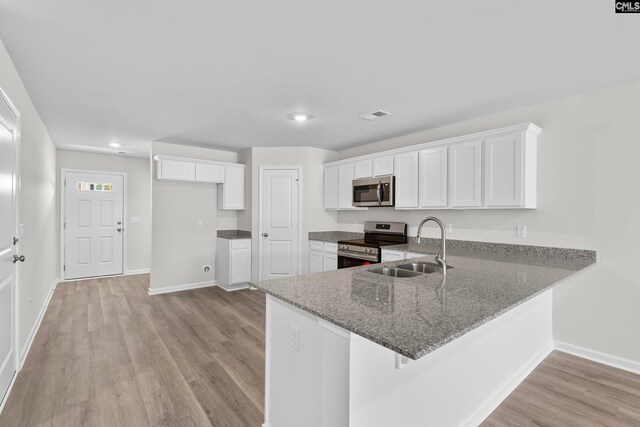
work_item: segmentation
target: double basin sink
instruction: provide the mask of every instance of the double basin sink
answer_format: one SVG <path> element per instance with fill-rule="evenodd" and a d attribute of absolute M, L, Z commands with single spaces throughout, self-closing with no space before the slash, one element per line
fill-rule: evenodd
<path fill-rule="evenodd" d="M 400 265 L 396 267 L 381 267 L 368 270 L 373 273 L 391 277 L 408 278 L 421 276 L 425 274 L 436 273 L 442 273 L 442 268 L 439 263 L 427 262 L 414 262 Z M 454 267 L 447 265 L 447 270 L 448 270 Z"/>

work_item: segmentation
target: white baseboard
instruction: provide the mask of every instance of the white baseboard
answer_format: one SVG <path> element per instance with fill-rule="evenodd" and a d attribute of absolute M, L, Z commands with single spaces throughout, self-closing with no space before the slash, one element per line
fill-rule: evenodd
<path fill-rule="evenodd" d="M 159 288 L 151 288 L 147 291 L 149 295 L 156 295 L 175 292 L 208 287 L 217 286 L 217 283 L 214 281 L 205 281 L 207 282 L 192 283 Z"/>
<path fill-rule="evenodd" d="M 142 269 L 128 270 L 126 271 L 125 275 L 133 275 L 144 274 L 148 274 L 150 273 L 150 269 L 148 268 L 144 269 Z"/>
<path fill-rule="evenodd" d="M 11 380 L 2 400 L 0 400 L 0 413 L 1 415 L 5 405 L 8 400 L 9 396 L 16 381 L 18 374 L 19 371 L 16 371 L 13 376 L 12 380 Z"/>
<path fill-rule="evenodd" d="M 484 405 L 480 408 L 463 423 L 464 426 L 475 427 L 481 424 L 526 378 L 553 350 L 553 342 L 548 345 L 514 376 L 504 384 L 500 390 L 496 391 Z"/>
<path fill-rule="evenodd" d="M 637 374 L 640 374 L 640 362 L 635 361 L 604 353 L 560 341 L 554 341 L 554 346 L 556 350 L 577 356 L 586 359 L 609 366 Z"/>
<path fill-rule="evenodd" d="M 50 289 L 48 294 L 41 308 L 37 318 L 23 347 L 20 353 L 19 362 L 18 373 L 23 366 L 32 344 L 38 331 L 52 297 L 56 287 L 60 279 L 56 278 L 53 282 Z"/>

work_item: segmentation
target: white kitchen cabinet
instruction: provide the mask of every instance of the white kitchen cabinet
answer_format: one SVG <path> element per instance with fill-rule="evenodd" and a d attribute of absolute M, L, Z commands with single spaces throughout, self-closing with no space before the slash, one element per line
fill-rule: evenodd
<path fill-rule="evenodd" d="M 480 207 L 482 203 L 481 185 L 482 181 L 482 140 L 477 139 L 459 143 L 453 144 L 448 147 L 448 195 L 449 201 L 448 205 L 452 207 Z"/>
<path fill-rule="evenodd" d="M 338 209 L 338 166 L 328 166 L 324 168 L 324 209 L 331 210 Z"/>
<path fill-rule="evenodd" d="M 373 161 L 370 159 L 366 159 L 355 162 L 354 179 L 365 178 L 369 178 L 373 176 Z"/>
<path fill-rule="evenodd" d="M 352 183 L 354 176 L 355 163 L 346 163 L 338 166 L 338 209 L 353 209 L 353 187 Z"/>
<path fill-rule="evenodd" d="M 195 163 L 195 180 L 198 182 L 224 183 L 225 173 L 225 167 L 220 165 L 216 165 L 201 163 Z"/>
<path fill-rule="evenodd" d="M 309 261 L 309 273 L 316 273 L 326 271 L 337 270 L 337 243 L 316 241 L 310 240 Z"/>
<path fill-rule="evenodd" d="M 483 145 L 484 197 L 484 207 L 513 207 L 536 208 L 536 168 L 537 146 L 536 137 L 539 132 L 539 129 L 530 129 L 526 132 L 518 132 L 486 138 Z"/>
<path fill-rule="evenodd" d="M 325 242 L 324 245 L 323 270 L 324 271 L 330 271 L 337 270 L 337 244 L 333 243 Z"/>
<path fill-rule="evenodd" d="M 217 272 L 217 281 L 218 285 L 228 290 L 232 290 L 246 288 L 251 280 L 251 240 L 247 239 L 229 240 L 231 239 L 216 238 L 217 248 L 216 264 Z"/>
<path fill-rule="evenodd" d="M 373 159 L 373 176 L 377 176 L 394 175 L 394 156 L 390 155 L 388 156 L 378 157 Z"/>
<path fill-rule="evenodd" d="M 419 203 L 421 208 L 447 207 L 447 152 L 448 150 L 446 146 L 441 146 L 420 151 L 419 158 Z"/>
<path fill-rule="evenodd" d="M 239 166 L 229 167 L 225 167 L 225 171 L 224 184 L 220 184 L 218 190 L 218 208 L 225 210 L 244 210 L 245 169 L 244 165 Z"/>
<path fill-rule="evenodd" d="M 395 175 L 396 179 L 395 186 L 395 208 L 418 208 L 419 195 L 418 190 L 419 173 L 418 166 L 418 151 L 403 153 L 395 155 Z"/>
<path fill-rule="evenodd" d="M 156 173 L 156 178 L 159 180 L 195 181 L 196 174 L 195 171 L 195 163 L 187 161 L 168 159 L 163 159 L 158 161 L 157 160 Z"/>
<path fill-rule="evenodd" d="M 205 184 L 209 183 L 218 184 L 218 209 L 227 210 L 244 210 L 245 182 L 245 165 L 241 164 L 212 161 L 201 159 L 193 159 L 160 155 L 156 155 L 152 158 L 156 161 L 156 179 L 163 180 L 197 182 Z"/>
<path fill-rule="evenodd" d="M 381 262 L 385 262 L 400 261 L 405 259 L 405 254 L 403 251 L 384 249 L 382 251 L 381 258 Z"/>

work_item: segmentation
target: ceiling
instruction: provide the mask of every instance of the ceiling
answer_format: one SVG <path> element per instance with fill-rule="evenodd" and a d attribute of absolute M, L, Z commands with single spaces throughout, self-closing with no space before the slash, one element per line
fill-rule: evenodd
<path fill-rule="evenodd" d="M 0 35 L 58 148 L 111 152 L 110 141 L 122 143 L 120 150 L 136 155 L 148 155 L 150 140 L 214 147 L 237 151 L 253 146 L 311 146 L 337 150 L 640 78 L 640 55 L 636 54 L 640 35 L 640 15 L 615 15 L 613 2 L 600 0 L 566 1 L 468 1 L 458 2 L 366 0 L 176 1 L 163 0 L 111 1 L 61 0 L 0 0 Z M 305 123 L 290 121 L 286 114 L 299 111 L 310 112 L 315 118 Z M 380 108 L 393 114 L 370 122 L 357 117 Z"/>

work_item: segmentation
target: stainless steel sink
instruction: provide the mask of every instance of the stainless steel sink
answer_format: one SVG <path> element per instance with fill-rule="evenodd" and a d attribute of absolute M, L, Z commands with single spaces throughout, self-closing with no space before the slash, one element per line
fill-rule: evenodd
<path fill-rule="evenodd" d="M 427 274 L 437 272 L 441 273 L 442 271 L 440 264 L 431 262 L 413 262 L 415 263 L 410 263 L 399 265 L 398 269 L 421 274 Z M 447 265 L 447 270 L 448 270 L 454 267 Z"/>
<path fill-rule="evenodd" d="M 394 268 L 390 267 L 382 267 L 378 268 L 367 270 L 373 273 L 380 274 L 385 276 L 405 278 L 421 276 L 422 273 L 405 269 Z"/>

